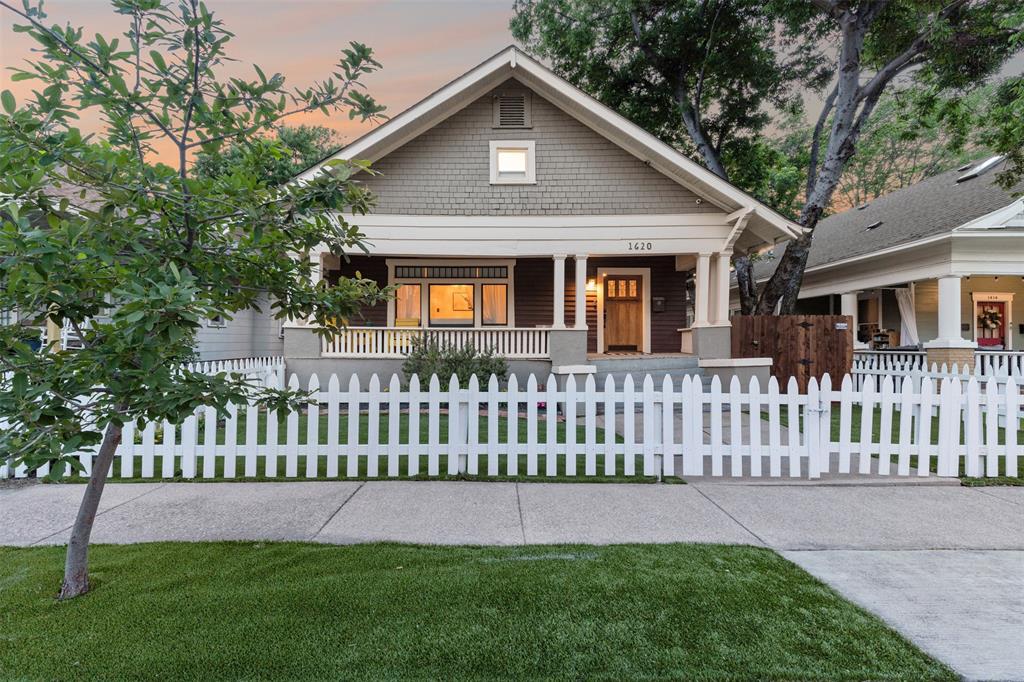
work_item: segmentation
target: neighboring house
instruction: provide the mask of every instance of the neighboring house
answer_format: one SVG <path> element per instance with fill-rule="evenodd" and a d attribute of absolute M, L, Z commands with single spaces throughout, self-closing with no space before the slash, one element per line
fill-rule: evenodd
<path fill-rule="evenodd" d="M 905 348 L 925 350 L 931 362 L 973 364 L 976 351 L 1024 351 L 1024 199 L 1019 197 L 1024 185 L 1007 192 L 995 182 L 1005 163 L 997 156 L 961 166 L 823 220 L 816 228 L 797 312 L 853 315 L 859 348 L 865 349 Z M 768 278 L 778 261 L 777 257 L 757 263 L 754 277 L 762 282 Z M 732 307 L 739 308 L 734 290 Z M 776 256 L 784 250 L 784 245 L 776 247 Z"/>
<path fill-rule="evenodd" d="M 698 360 L 730 357 L 728 308 L 729 260 L 732 253 L 762 249 L 798 234 L 797 226 L 563 80 L 515 47 L 509 47 L 338 152 L 333 158 L 369 159 L 379 174 L 362 179 L 378 198 L 373 214 L 350 218 L 366 235 L 370 254 L 340 260 L 326 253 L 312 253 L 321 277 L 329 282 L 358 273 L 383 285 L 399 285 L 394 302 L 368 309 L 335 337 L 323 341 L 307 326 L 286 323 L 284 352 L 290 373 L 397 372 L 413 338 L 429 332 L 444 342 L 493 348 L 509 358 L 516 373 L 584 374 L 615 367 L 648 371 L 696 367 Z M 299 175 L 298 182 L 319 172 L 319 164 Z"/>

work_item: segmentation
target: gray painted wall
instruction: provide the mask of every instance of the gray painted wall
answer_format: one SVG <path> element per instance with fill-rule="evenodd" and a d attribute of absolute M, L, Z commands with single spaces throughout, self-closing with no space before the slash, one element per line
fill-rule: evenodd
<path fill-rule="evenodd" d="M 706 202 L 698 206 L 696 195 L 596 133 L 539 96 L 532 94 L 532 127 L 527 129 L 493 129 L 492 107 L 493 93 L 511 88 L 526 89 L 512 79 L 374 164 L 379 176 L 364 178 L 365 184 L 379 196 L 375 213 L 426 215 L 548 215 L 693 213 L 719 211 Z M 491 185 L 489 175 L 489 140 L 532 140 L 536 141 L 536 185 Z"/>
<path fill-rule="evenodd" d="M 240 312 L 223 327 L 211 327 L 206 320 L 197 332 L 197 351 L 200 360 L 219 360 L 271 355 L 281 355 L 283 351 L 283 342 L 279 335 L 280 322 L 273 318 L 266 296 L 260 298 L 260 311 L 250 309 Z"/>

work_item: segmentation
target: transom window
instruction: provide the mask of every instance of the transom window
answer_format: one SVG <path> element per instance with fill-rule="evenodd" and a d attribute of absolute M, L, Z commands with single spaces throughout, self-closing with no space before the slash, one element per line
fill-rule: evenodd
<path fill-rule="evenodd" d="M 490 144 L 490 184 L 536 184 L 536 169 L 535 146 L 534 141 L 492 140 Z"/>

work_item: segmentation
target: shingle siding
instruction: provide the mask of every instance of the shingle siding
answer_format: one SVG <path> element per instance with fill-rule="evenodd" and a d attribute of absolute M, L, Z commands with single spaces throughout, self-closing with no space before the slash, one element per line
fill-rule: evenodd
<path fill-rule="evenodd" d="M 699 203 L 695 194 L 645 164 L 534 93 L 532 97 L 532 127 L 527 129 L 494 129 L 492 114 L 493 95 L 498 91 L 523 87 L 512 79 L 372 165 L 381 175 L 366 178 L 364 182 L 377 196 L 376 213 L 414 215 L 561 215 L 693 213 L 719 210 L 708 203 Z M 489 140 L 534 140 L 536 144 L 536 185 L 491 185 L 489 171 Z"/>

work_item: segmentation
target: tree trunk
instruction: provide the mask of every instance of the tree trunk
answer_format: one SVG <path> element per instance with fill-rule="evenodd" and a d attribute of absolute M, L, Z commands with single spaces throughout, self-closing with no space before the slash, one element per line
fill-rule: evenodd
<path fill-rule="evenodd" d="M 750 315 L 754 314 L 757 301 L 757 296 L 756 285 L 753 274 L 753 263 L 748 256 L 739 256 L 733 259 L 733 264 L 736 276 L 742 315 Z"/>
<path fill-rule="evenodd" d="M 90 476 L 72 531 L 67 549 L 64 578 L 58 598 L 64 600 L 79 596 L 89 591 L 88 568 L 88 553 L 91 533 L 101 497 L 117 448 L 121 441 L 122 429 L 120 425 L 110 424 L 107 428 Z"/>

